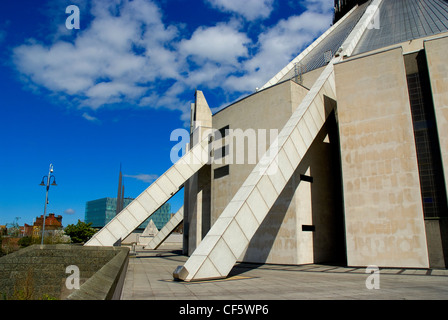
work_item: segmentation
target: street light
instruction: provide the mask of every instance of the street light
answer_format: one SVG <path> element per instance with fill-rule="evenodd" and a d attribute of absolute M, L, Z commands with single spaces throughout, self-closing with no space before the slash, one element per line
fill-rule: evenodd
<path fill-rule="evenodd" d="M 52 175 L 53 171 L 53 166 L 54 165 L 50 164 L 48 176 L 44 176 L 40 184 L 42 186 L 46 186 L 46 196 L 44 209 L 43 222 L 42 237 L 41 241 L 41 245 L 43 245 L 44 237 L 45 226 L 45 222 L 46 210 L 48 202 L 48 194 L 50 186 L 51 179 L 53 179 L 53 183 L 51 183 L 51 186 L 57 186 L 54 175 Z M 46 180 L 46 185 L 45 182 L 45 178 Z"/>

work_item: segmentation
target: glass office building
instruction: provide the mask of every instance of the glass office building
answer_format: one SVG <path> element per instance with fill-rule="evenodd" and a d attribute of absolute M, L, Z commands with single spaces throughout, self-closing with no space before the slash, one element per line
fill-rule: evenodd
<path fill-rule="evenodd" d="M 117 202 L 117 198 L 105 198 L 89 201 L 86 203 L 85 216 L 85 223 L 92 223 L 92 227 L 97 228 L 102 228 L 110 221 L 115 217 L 116 213 Z M 125 207 L 134 199 L 130 198 L 124 198 L 123 201 L 123 207 Z"/>
<path fill-rule="evenodd" d="M 92 223 L 92 227 L 97 228 L 101 228 L 103 227 L 116 216 L 117 198 L 105 198 L 89 201 L 86 203 L 85 216 L 85 223 Z M 156 226 L 159 230 L 169 221 L 171 213 L 171 207 L 169 203 L 166 203 L 160 208 L 149 218 L 142 223 L 137 229 L 145 229 L 151 219 L 153 220 Z M 123 198 L 123 208 L 124 208 L 135 199 L 132 198 Z"/>

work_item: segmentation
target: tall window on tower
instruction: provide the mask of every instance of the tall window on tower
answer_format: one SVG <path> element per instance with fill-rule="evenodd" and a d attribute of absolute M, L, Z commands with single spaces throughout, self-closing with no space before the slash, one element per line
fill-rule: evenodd
<path fill-rule="evenodd" d="M 405 62 L 407 73 L 407 79 L 409 96 L 416 148 L 423 208 L 425 218 L 435 218 L 442 217 L 447 215 L 446 187 L 444 182 L 440 148 L 429 77 L 424 49 L 418 53 L 416 53 L 405 56 Z"/>

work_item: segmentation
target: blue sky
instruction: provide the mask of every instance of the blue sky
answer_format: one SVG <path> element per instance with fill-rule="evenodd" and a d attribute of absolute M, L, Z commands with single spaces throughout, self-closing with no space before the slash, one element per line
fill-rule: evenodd
<path fill-rule="evenodd" d="M 300 1 L 296 0 L 91 0 L 1 0 L 0 5 L 0 145 L 1 154 L 0 224 L 12 223 L 19 216 L 19 224 L 32 224 L 35 217 L 43 214 L 46 187 L 38 186 L 52 162 L 58 186 L 50 188 L 48 212 L 63 215 L 63 226 L 84 219 L 85 202 L 99 198 L 116 196 L 120 163 L 124 174 L 125 196 L 136 197 L 171 166 L 170 151 L 178 141 L 170 141 L 170 133 L 177 128 L 188 128 L 190 104 L 194 99 L 194 89 L 202 90 L 212 110 L 216 111 L 252 92 L 266 82 L 331 25 L 333 0 Z M 66 19 L 70 16 L 65 11 L 68 5 L 76 5 L 80 10 L 80 29 L 66 29 Z M 170 201 L 174 212 L 182 205 L 183 192 Z"/>

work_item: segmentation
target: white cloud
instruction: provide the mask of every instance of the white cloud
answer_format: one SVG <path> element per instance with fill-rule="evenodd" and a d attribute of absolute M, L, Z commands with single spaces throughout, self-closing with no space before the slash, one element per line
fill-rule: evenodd
<path fill-rule="evenodd" d="M 196 87 L 207 85 L 205 86 L 210 89 L 221 87 L 226 78 L 239 69 L 237 65 L 222 65 L 208 61 L 207 61 L 198 69 L 189 72 L 187 81 L 192 85 Z"/>
<path fill-rule="evenodd" d="M 184 60 L 188 62 L 188 70 L 185 74 L 184 82 L 186 87 L 194 88 L 198 87 L 212 89 L 220 87 L 226 78 L 242 69 L 242 61 L 249 58 L 249 49 L 253 44 L 252 40 L 243 32 L 239 30 L 240 25 L 236 20 L 232 20 L 226 24 L 221 23 L 211 27 L 200 27 L 192 34 L 191 38 L 183 40 L 178 44 L 180 60 Z"/>
<path fill-rule="evenodd" d="M 172 28 L 166 28 L 161 20 L 161 15 L 158 8 L 151 2 L 141 0 L 125 1 L 120 5 L 117 1 L 113 2 L 101 0 L 92 2 L 92 13 L 96 16 L 89 27 L 80 30 L 78 36 L 71 42 L 59 40 L 51 45 L 45 45 L 34 40 L 15 48 L 13 52 L 13 60 L 17 69 L 33 83 L 54 92 L 74 96 L 80 100 L 83 106 L 88 106 L 94 109 L 106 104 L 125 102 L 134 102 L 143 97 L 147 90 L 146 83 L 160 79 L 166 79 L 178 77 L 174 53 L 165 48 L 166 42 L 172 40 L 176 35 L 176 30 Z M 118 16 L 116 10 L 121 11 Z"/>
<path fill-rule="evenodd" d="M 90 25 L 84 25 L 71 37 L 66 34 L 60 37 L 54 36 L 52 44 L 44 44 L 32 39 L 13 50 L 13 62 L 28 86 L 32 88 L 45 88 L 55 96 L 60 95 L 82 107 L 88 107 L 94 110 L 109 104 L 128 103 L 142 107 L 163 108 L 180 111 L 182 121 L 190 117 L 190 101 L 185 101 L 184 93 L 199 88 L 203 90 L 221 88 L 234 98 L 261 86 L 274 75 L 309 43 L 329 27 L 333 15 L 327 9 L 328 1 L 313 0 L 305 3 L 310 11 L 281 20 L 260 34 L 254 41 L 243 30 L 247 21 L 234 19 L 207 27 L 199 27 L 189 36 L 183 35 L 178 27 L 164 25 L 160 8 L 150 0 L 93 0 L 89 9 L 93 19 Z M 273 0 L 207 0 L 216 8 L 237 13 L 249 20 L 270 16 Z M 82 116 L 88 121 L 99 121 L 86 111 Z"/>
<path fill-rule="evenodd" d="M 305 6 L 307 10 L 322 13 L 332 13 L 334 9 L 333 5 L 334 1 L 324 0 L 305 0 L 307 1 L 302 1 L 303 5 Z"/>
<path fill-rule="evenodd" d="M 191 56 L 200 64 L 207 60 L 222 64 L 237 64 L 239 58 L 248 56 L 248 50 L 247 46 L 251 41 L 246 34 L 238 31 L 234 26 L 225 24 L 219 24 L 219 25 L 207 28 L 203 27 L 198 28 L 193 34 L 191 38 L 187 40 L 182 40 L 179 45 L 180 52 L 187 56 Z"/>
<path fill-rule="evenodd" d="M 244 17 L 248 20 L 252 21 L 253 20 L 269 17 L 273 9 L 273 0 L 207 0 L 213 7 L 226 12 L 231 12 L 236 13 Z"/>
<path fill-rule="evenodd" d="M 290 17 L 281 21 L 258 36 L 258 51 L 249 59 L 243 62 L 242 68 L 246 73 L 242 76 L 228 76 L 222 85 L 229 90 L 245 90 L 252 91 L 266 82 L 303 50 L 310 43 L 330 26 L 332 15 L 310 11 L 306 11 L 300 15 Z"/>
<path fill-rule="evenodd" d="M 148 183 L 150 183 L 154 181 L 158 178 L 158 176 L 153 174 L 146 174 L 130 175 L 126 175 L 126 174 L 122 176 L 132 178 Z"/>
<path fill-rule="evenodd" d="M 64 210 L 64 214 L 71 215 L 75 214 L 75 210 L 71 208 L 67 208 L 69 209 Z"/>
<path fill-rule="evenodd" d="M 99 121 L 98 118 L 95 117 L 88 114 L 89 113 L 84 112 L 82 116 L 85 119 L 92 122 L 96 122 Z"/>

